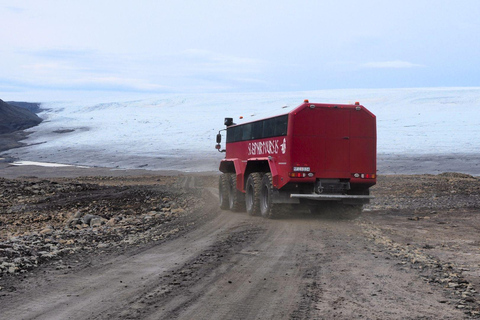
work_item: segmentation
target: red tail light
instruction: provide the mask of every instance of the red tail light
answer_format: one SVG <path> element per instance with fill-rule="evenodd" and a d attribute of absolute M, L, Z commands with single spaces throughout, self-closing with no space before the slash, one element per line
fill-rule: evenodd
<path fill-rule="evenodd" d="M 358 173 L 352 173 L 353 177 L 357 178 L 366 179 L 374 179 L 376 178 L 376 174 L 372 174 Z"/>
<path fill-rule="evenodd" d="M 315 176 L 315 173 L 311 172 L 291 172 L 287 175 L 291 178 L 304 178 L 306 177 L 311 178 Z"/>
<path fill-rule="evenodd" d="M 297 172 L 291 172 L 290 174 L 289 172 L 289 177 L 294 178 L 299 178 L 306 177 L 307 175 L 307 173 Z"/>

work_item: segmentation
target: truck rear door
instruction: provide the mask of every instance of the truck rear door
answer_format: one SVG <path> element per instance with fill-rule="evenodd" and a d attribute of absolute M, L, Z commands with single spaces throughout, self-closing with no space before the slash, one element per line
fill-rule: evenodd
<path fill-rule="evenodd" d="M 325 151 L 324 155 L 325 161 L 325 171 L 331 175 L 337 177 L 344 177 L 349 176 L 351 172 L 350 169 L 351 154 L 350 143 L 350 109 L 338 108 L 325 108 L 323 111 L 323 115 L 326 119 L 325 124 Z"/>
<path fill-rule="evenodd" d="M 350 178 L 353 173 L 376 173 L 376 117 L 363 107 L 350 106 L 318 105 L 314 108 L 306 108 L 294 115 L 295 117 L 293 132 L 292 161 L 293 165 L 304 163 L 311 166 L 317 177 L 332 178 Z"/>

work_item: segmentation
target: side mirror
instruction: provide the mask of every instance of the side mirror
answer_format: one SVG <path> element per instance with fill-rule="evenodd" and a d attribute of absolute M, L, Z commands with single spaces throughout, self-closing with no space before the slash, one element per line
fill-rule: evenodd
<path fill-rule="evenodd" d="M 221 143 L 222 137 L 220 133 L 220 131 L 222 131 L 221 129 L 218 134 L 216 136 L 216 141 L 217 143 L 215 147 L 219 152 L 226 152 L 225 148 L 223 151 L 221 148 Z"/>

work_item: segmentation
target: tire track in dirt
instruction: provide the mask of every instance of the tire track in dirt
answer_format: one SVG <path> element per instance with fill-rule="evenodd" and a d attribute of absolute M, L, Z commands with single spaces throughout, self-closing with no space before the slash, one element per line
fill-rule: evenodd
<path fill-rule="evenodd" d="M 290 313 L 294 310 L 298 300 L 298 291 L 301 280 L 303 266 L 299 262 L 306 235 L 302 235 L 297 225 L 284 223 L 280 221 L 266 221 L 260 218 L 250 218 L 265 229 L 264 233 L 260 235 L 256 241 L 236 254 L 219 269 L 219 274 L 215 276 L 215 282 L 210 285 L 201 289 L 204 293 L 201 299 L 194 305 L 190 306 L 184 310 L 179 319 L 190 319 L 195 316 L 201 319 L 213 318 L 218 319 L 243 319 L 288 318 Z"/>
<path fill-rule="evenodd" d="M 176 269 L 168 272 L 143 292 L 137 300 L 127 304 L 122 312 L 109 313 L 106 318 L 131 319 L 144 319 L 153 314 L 153 318 L 158 318 L 158 314 L 157 310 L 168 311 L 161 317 L 167 319 L 177 318 L 182 308 L 195 302 L 200 296 L 202 292 L 192 293 L 191 288 L 194 287 L 205 278 L 208 278 L 210 273 L 214 272 L 226 259 L 254 239 L 261 230 L 247 225 L 239 225 L 230 230 L 222 232 L 214 243 L 192 259 Z M 172 306 L 170 309 L 166 306 Z"/>
<path fill-rule="evenodd" d="M 401 257 L 392 256 L 387 248 L 373 241 L 368 235 L 370 229 L 363 222 L 362 216 L 358 221 L 333 220 L 302 214 L 288 216 L 278 220 L 269 220 L 240 213 L 218 211 L 214 190 L 206 199 L 207 205 L 200 214 L 211 213 L 217 218 L 199 224 L 182 236 L 144 250 L 140 249 L 130 255 L 119 255 L 73 274 L 60 275 L 38 287 L 9 297 L 2 304 L 2 316 L 6 319 L 220 319 L 342 319 L 362 318 L 373 319 L 400 319 L 411 318 L 434 319 L 458 319 L 466 317 L 464 313 L 445 303 L 444 292 L 424 281 L 416 271 L 402 264 Z M 180 182 L 186 187 L 195 187 L 195 179 L 185 179 Z"/>

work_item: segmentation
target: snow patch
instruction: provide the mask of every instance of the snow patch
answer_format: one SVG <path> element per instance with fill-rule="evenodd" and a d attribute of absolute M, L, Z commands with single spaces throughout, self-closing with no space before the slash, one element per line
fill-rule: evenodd
<path fill-rule="evenodd" d="M 17 161 L 9 164 L 19 166 L 33 166 L 52 167 L 72 167 L 72 165 L 63 164 L 55 163 L 38 162 L 34 161 Z M 75 167 L 83 168 L 87 168 L 89 167 L 81 166 L 76 166 Z"/>

